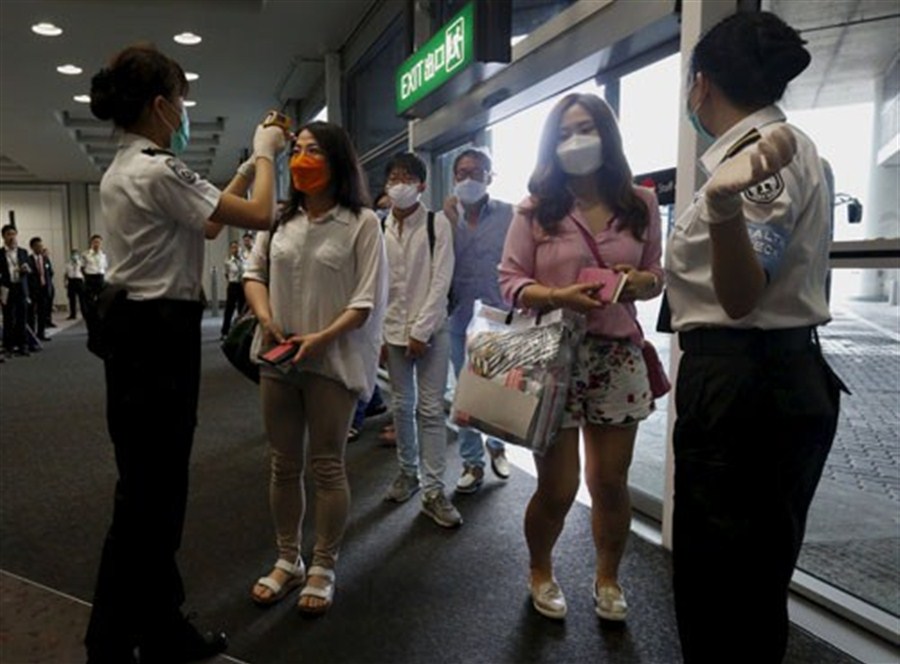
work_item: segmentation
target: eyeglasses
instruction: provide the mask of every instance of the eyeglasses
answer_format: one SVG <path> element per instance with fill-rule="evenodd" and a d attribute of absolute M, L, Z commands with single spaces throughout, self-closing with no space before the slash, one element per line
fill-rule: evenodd
<path fill-rule="evenodd" d="M 455 178 L 457 182 L 461 182 L 467 179 L 475 180 L 483 183 L 490 174 L 482 168 L 468 169 L 462 168 L 455 171 Z"/>

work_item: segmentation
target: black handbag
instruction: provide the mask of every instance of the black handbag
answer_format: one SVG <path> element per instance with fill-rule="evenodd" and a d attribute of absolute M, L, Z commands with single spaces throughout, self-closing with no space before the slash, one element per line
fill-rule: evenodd
<path fill-rule="evenodd" d="M 251 348 L 258 323 L 257 317 L 251 313 L 247 313 L 236 321 L 232 326 L 226 338 L 221 345 L 222 351 L 231 364 L 245 376 L 258 384 L 260 380 L 259 365 L 251 360 Z"/>
<path fill-rule="evenodd" d="M 256 383 L 260 383 L 260 376 L 259 365 L 251 359 L 251 349 L 254 337 L 258 324 L 258 319 L 252 312 L 248 311 L 233 324 L 226 338 L 221 345 L 222 351 L 231 364 L 245 376 Z M 267 248 L 267 263 L 270 264 L 271 250 L 271 245 L 279 223 L 279 219 L 276 219 L 270 232 Z"/>

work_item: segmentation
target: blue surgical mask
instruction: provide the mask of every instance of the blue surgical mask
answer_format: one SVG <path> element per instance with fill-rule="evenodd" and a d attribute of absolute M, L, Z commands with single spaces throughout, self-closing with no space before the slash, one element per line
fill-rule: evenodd
<path fill-rule="evenodd" d="M 698 115 L 699 105 L 696 110 L 692 110 L 690 106 L 690 92 L 689 90 L 686 101 L 686 113 L 689 121 L 693 128 L 701 137 L 711 141 L 715 141 L 715 136 L 708 131 L 702 123 Z"/>
<path fill-rule="evenodd" d="M 177 129 L 173 133 L 170 139 L 170 150 L 176 155 L 182 154 L 188 146 L 190 134 L 190 126 L 186 108 L 182 108 L 181 115 L 181 123 Z"/>

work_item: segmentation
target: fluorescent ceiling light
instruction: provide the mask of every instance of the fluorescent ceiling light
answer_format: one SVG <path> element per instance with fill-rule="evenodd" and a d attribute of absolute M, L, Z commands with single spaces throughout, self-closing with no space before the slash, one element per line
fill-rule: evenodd
<path fill-rule="evenodd" d="M 197 102 L 192 100 L 184 100 L 184 102 L 183 103 L 185 107 L 192 107 L 196 106 Z"/>
<path fill-rule="evenodd" d="M 190 32 L 184 32 L 174 36 L 174 41 L 180 44 L 185 45 L 194 45 L 198 44 L 203 40 L 200 36 Z"/>
<path fill-rule="evenodd" d="M 199 79 L 199 74 L 192 72 L 185 72 L 185 76 L 187 81 L 193 81 Z"/>
<path fill-rule="evenodd" d="M 79 67 L 71 64 L 66 64 L 57 67 L 56 69 L 59 73 L 67 75 L 76 75 L 81 74 L 83 70 Z"/>
<path fill-rule="evenodd" d="M 63 30 L 52 23 L 44 22 L 33 25 L 31 28 L 32 31 L 42 36 L 57 36 L 62 34 Z"/>
<path fill-rule="evenodd" d="M 73 97 L 74 101 L 75 101 L 79 103 L 90 103 L 91 99 L 89 95 L 85 94 L 79 94 L 81 95 L 76 95 Z"/>

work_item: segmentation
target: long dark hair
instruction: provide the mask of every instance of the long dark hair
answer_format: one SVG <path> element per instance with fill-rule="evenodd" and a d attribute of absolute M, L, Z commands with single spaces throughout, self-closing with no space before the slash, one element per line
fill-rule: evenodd
<path fill-rule="evenodd" d="M 172 101 L 179 96 L 187 96 L 188 84 L 183 69 L 176 61 L 162 53 L 149 43 L 140 43 L 125 48 L 113 58 L 109 66 L 102 69 L 92 78 L 90 94 L 91 100 L 90 107 L 92 112 L 98 119 L 105 120 L 111 119 L 117 127 L 127 129 L 139 120 L 146 107 L 150 105 L 158 95 Z"/>
<path fill-rule="evenodd" d="M 812 57 L 804 47 L 805 42 L 796 31 L 777 16 L 768 12 L 739 12 L 726 18 L 709 30 L 697 43 L 691 57 L 691 78 L 700 71 L 720 88 L 729 100 L 746 109 L 755 110 L 774 103 L 783 96 L 787 84 L 809 65 Z"/>
<path fill-rule="evenodd" d="M 355 214 L 359 214 L 362 208 L 369 205 L 369 196 L 357 155 L 348 135 L 342 127 L 328 122 L 315 121 L 306 124 L 297 131 L 298 136 L 304 129 L 310 132 L 324 152 L 331 172 L 331 179 L 328 186 L 329 191 L 338 204 L 349 209 Z M 305 194 L 292 187 L 290 201 L 277 222 L 282 223 L 296 214 L 298 208 L 306 206 Z"/>
<path fill-rule="evenodd" d="M 597 184 L 601 197 L 616 213 L 619 227 L 628 229 L 637 240 L 642 241 L 644 232 L 649 222 L 649 213 L 646 203 L 635 193 L 631 169 L 623 152 L 621 135 L 614 115 L 607 103 L 596 95 L 573 93 L 562 98 L 551 111 L 545 123 L 540 140 L 537 164 L 528 184 L 529 191 L 537 201 L 533 214 L 542 228 L 549 234 L 555 233 L 561 220 L 570 212 L 574 203 L 574 197 L 567 185 L 570 176 L 562 170 L 556 152 L 559 141 L 559 130 L 563 114 L 575 104 L 581 105 L 591 116 L 602 141 L 603 164 L 595 174 Z"/>

